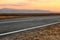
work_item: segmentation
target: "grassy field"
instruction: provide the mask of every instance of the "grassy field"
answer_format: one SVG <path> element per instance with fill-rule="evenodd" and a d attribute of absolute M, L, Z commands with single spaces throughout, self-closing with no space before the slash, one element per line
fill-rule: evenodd
<path fill-rule="evenodd" d="M 45 27 L 35 29 L 26 31 L 13 34 L 0 37 L 0 40 L 60 40 L 60 24 L 55 24 L 57 25 L 53 25 Z"/>
<path fill-rule="evenodd" d="M 23 18 L 28 17 L 30 16 L 0 16 L 0 19 L 7 19 L 18 18 Z"/>
<path fill-rule="evenodd" d="M 42 16 L 60 16 L 60 13 L 17 13 L 19 14 L 15 13 L 7 13 L 9 14 L 5 13 L 1 13 L 0 15 L 0 19 L 8 19 L 15 18 L 19 18 L 30 17 Z"/>

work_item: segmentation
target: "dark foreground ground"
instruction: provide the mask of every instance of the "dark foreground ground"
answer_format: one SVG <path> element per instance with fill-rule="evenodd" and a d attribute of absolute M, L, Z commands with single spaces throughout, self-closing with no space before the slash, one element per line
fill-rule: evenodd
<path fill-rule="evenodd" d="M 60 40 L 60 24 L 57 24 L 53 25 L 45 27 L 35 29 L 26 31 L 13 34 L 0 37 L 0 40 Z"/>
<path fill-rule="evenodd" d="M 0 13 L 0 19 L 7 19 L 16 18 L 20 18 L 31 17 L 42 16 L 60 16 L 60 13 Z"/>

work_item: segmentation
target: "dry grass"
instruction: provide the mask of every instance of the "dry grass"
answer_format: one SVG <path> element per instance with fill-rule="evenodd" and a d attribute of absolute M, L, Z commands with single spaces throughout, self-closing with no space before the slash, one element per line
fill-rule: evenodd
<path fill-rule="evenodd" d="M 28 17 L 30 16 L 0 16 L 0 19 L 8 19 L 17 18 L 21 18 Z"/>
<path fill-rule="evenodd" d="M 35 29 L 22 32 L 10 35 L 5 35 L 7 36 L 0 37 L 0 40 L 60 40 L 60 24 L 55 24 L 57 25 L 46 26 L 48 27 L 39 28 Z"/>
<path fill-rule="evenodd" d="M 19 14 L 15 13 L 17 14 L 13 13 L 15 14 L 11 13 L 6 14 L 8 13 L 1 13 L 0 15 L 0 19 L 8 19 L 15 18 L 19 18 L 30 17 L 42 16 L 60 16 L 60 13 L 20 13 Z"/>

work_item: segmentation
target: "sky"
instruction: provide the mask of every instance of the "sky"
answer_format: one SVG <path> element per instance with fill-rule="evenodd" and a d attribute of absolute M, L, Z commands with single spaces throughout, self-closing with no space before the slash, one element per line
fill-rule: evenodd
<path fill-rule="evenodd" d="M 36 10 L 48 10 L 58 12 L 60 12 L 60 0 L 0 0 L 0 9 L 3 8 L 10 8 L 19 9 L 23 9 Z"/>

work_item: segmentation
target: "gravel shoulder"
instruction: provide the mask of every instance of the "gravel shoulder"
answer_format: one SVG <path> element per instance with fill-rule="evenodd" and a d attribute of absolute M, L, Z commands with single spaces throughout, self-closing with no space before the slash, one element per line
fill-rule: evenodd
<path fill-rule="evenodd" d="M 60 24 L 57 24 L 53 25 L 45 27 L 35 29 L 31 30 L 29 30 L 17 33 L 13 34 L 0 37 L 0 40 L 60 40 Z"/>

